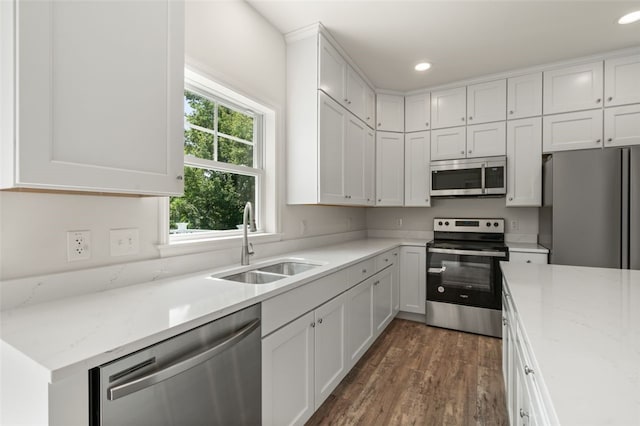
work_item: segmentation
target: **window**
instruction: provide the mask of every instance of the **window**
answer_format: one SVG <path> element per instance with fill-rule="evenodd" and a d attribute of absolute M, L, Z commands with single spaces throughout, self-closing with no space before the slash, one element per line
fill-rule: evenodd
<path fill-rule="evenodd" d="M 262 198 L 264 175 L 262 154 L 263 150 L 263 115 L 209 90 L 201 84 L 194 84 L 187 79 L 184 94 L 184 165 L 184 196 L 170 198 L 169 213 L 169 232 L 174 239 L 233 234 L 243 222 L 243 212 L 246 201 L 253 204 L 258 227 L 262 228 Z"/>

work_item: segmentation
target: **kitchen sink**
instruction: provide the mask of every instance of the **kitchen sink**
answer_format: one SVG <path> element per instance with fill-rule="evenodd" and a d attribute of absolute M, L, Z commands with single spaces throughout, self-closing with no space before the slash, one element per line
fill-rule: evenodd
<path fill-rule="evenodd" d="M 223 276 L 212 276 L 215 278 L 249 284 L 266 284 L 308 271 L 320 265 L 306 262 L 288 260 L 264 266 L 257 265 L 252 269 Z"/>
<path fill-rule="evenodd" d="M 259 268 L 258 267 L 258 271 L 280 274 L 288 276 L 295 275 L 299 273 L 305 272 L 312 269 L 318 266 L 313 264 L 308 263 L 294 262 L 289 261 L 287 262 L 283 262 Z"/>
<path fill-rule="evenodd" d="M 288 277 L 285 275 L 281 275 L 275 274 L 265 273 L 255 270 L 248 271 L 228 276 L 220 277 L 221 279 L 245 283 L 250 284 L 265 284 L 282 279 Z"/>

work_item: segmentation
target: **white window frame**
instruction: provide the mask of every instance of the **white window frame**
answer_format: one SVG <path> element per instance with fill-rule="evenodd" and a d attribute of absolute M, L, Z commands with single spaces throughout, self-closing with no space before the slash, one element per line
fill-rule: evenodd
<path fill-rule="evenodd" d="M 275 143 L 275 111 L 216 82 L 200 73 L 185 68 L 185 90 L 189 91 L 208 98 L 217 103 L 254 117 L 254 154 L 254 162 L 255 168 L 199 158 L 192 155 L 184 155 L 185 166 L 195 167 L 250 176 L 254 176 L 256 180 L 255 191 L 255 217 L 258 228 L 257 232 L 249 234 L 252 240 L 258 242 L 281 241 L 281 235 L 276 232 L 276 205 L 274 199 L 267 203 L 266 189 L 269 184 L 272 194 L 276 183 L 267 180 L 266 142 Z M 159 224 L 160 243 L 158 247 L 162 256 L 177 254 L 186 254 L 192 252 L 235 246 L 242 237 L 242 230 L 216 230 L 191 233 L 169 235 L 169 197 L 162 197 L 159 206 L 160 217 Z M 217 113 L 214 119 L 217 134 Z M 223 135 L 233 140 L 238 139 L 228 135 Z M 212 133 L 209 128 L 205 132 Z"/>

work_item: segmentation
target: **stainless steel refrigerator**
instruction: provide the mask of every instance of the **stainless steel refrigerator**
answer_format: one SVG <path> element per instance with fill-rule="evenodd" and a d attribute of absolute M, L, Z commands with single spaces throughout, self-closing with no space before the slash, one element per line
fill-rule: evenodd
<path fill-rule="evenodd" d="M 539 243 L 550 249 L 550 263 L 585 266 L 631 269 L 640 269 L 640 146 L 631 148 L 614 148 L 558 152 L 547 158 L 543 164 L 543 205 L 539 214 Z"/>

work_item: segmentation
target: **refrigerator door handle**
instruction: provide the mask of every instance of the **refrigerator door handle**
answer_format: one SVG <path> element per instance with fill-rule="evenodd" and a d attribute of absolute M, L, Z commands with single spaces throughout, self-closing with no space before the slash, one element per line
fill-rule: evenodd
<path fill-rule="evenodd" d="M 622 163 L 621 170 L 622 179 L 621 192 L 621 269 L 629 269 L 630 265 L 630 261 L 629 257 L 630 253 L 630 200 L 631 192 L 630 194 L 631 159 L 630 150 L 627 148 L 622 149 L 621 158 Z"/>

